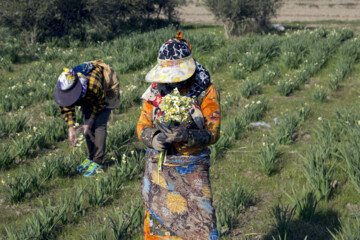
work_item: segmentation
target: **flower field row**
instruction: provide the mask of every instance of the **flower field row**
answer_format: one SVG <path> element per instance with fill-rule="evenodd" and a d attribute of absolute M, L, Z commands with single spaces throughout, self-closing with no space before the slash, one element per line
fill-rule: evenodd
<path fill-rule="evenodd" d="M 37 68 L 23 68 L 23 79 L 15 73 L 8 73 L 12 80 L 1 83 L 0 99 L 11 99 L 2 111 L 11 111 L 1 116 L 0 126 L 5 134 L 18 133 L 13 139 L 3 139 L 10 146 L 1 145 L 0 168 L 7 170 L 1 173 L 0 195 L 4 201 L 0 208 L 4 210 L 4 220 L 10 219 L 5 231 L 0 231 L 0 236 L 9 239 L 37 238 L 50 239 L 65 239 L 75 233 L 78 238 L 95 239 L 134 239 L 141 234 L 143 211 L 141 204 L 126 199 L 137 199 L 141 192 L 135 194 L 134 183 L 138 187 L 144 166 L 144 151 L 134 138 L 141 94 L 147 86 L 143 81 L 145 71 L 128 74 L 154 63 L 158 46 L 166 35 L 173 36 L 173 30 L 164 29 L 157 32 L 101 43 L 88 49 L 82 49 L 77 46 L 67 50 L 52 46 L 41 46 L 39 57 L 51 65 L 33 64 Z M 357 62 L 357 51 L 352 51 L 358 44 L 358 40 L 345 41 L 353 36 L 351 31 L 319 29 L 297 31 L 280 35 L 250 35 L 238 40 L 226 40 L 211 32 L 194 34 L 194 39 L 186 38 L 194 46 L 194 56 L 204 59 L 205 66 L 214 73 L 215 84 L 221 92 L 222 123 L 220 140 L 211 147 L 214 164 L 211 174 L 211 181 L 215 183 L 214 201 L 220 233 L 224 239 L 232 239 L 251 231 L 276 237 L 294 236 L 294 225 L 319 226 L 318 215 L 338 202 L 338 197 L 344 196 L 342 190 L 335 187 L 335 180 L 339 180 L 341 188 L 348 182 L 354 192 L 360 192 L 360 172 L 358 166 L 359 110 L 338 111 L 334 122 L 321 119 L 313 121 L 313 108 L 318 111 L 317 106 L 304 104 L 307 100 L 294 101 L 294 98 L 287 98 L 291 104 L 283 104 L 284 96 L 271 96 L 278 90 L 273 84 L 278 79 L 297 75 L 303 84 L 321 69 L 330 70 L 331 76 L 338 73 L 325 63 L 335 55 L 340 57 L 334 61 L 342 82 Z M 62 63 L 73 64 L 101 56 L 120 73 L 122 96 L 121 109 L 114 111 L 115 123 L 108 126 L 107 151 L 115 163 L 97 177 L 84 181 L 73 169 L 85 156 L 83 147 L 56 152 L 56 155 L 49 155 L 43 148 L 56 143 L 56 147 L 65 148 L 60 141 L 66 138 L 66 126 L 59 118 L 59 108 L 51 101 L 39 106 L 46 116 L 43 121 L 55 119 L 54 126 L 44 122 L 36 125 L 38 137 L 26 121 L 35 113 L 23 119 L 21 114 L 12 112 L 23 107 L 33 108 L 38 103 L 52 97 L 52 92 L 46 86 L 53 84 Z M 355 217 L 349 224 L 343 222 L 335 228 L 329 225 L 330 233 L 323 227 L 321 237 L 333 235 L 334 239 L 357 234 Z M 26 206 L 38 206 L 36 197 L 46 203 L 33 210 L 20 221 L 12 221 L 7 215 L 15 205 L 21 214 Z M 244 81 L 237 81 L 227 67 L 224 74 L 222 66 L 229 64 L 238 69 L 240 63 L 244 65 Z M 233 152 L 240 152 L 239 145 L 250 148 L 248 152 L 257 152 L 246 160 L 245 167 Z M 252 123 L 260 120 L 267 121 L 279 115 L 283 112 L 272 128 L 250 127 Z M 36 95 L 39 90 L 48 94 L 25 103 L 20 102 L 31 92 Z M 270 226 L 262 221 L 254 224 L 253 217 L 270 220 L 264 211 L 270 207 L 269 217 L 275 222 Z M 227 190 L 217 177 L 224 169 L 233 175 L 224 174 Z M 294 148 L 303 150 L 301 157 L 287 155 Z M 302 137 L 304 128 L 311 133 L 307 143 Z M 15 164 L 29 158 L 34 161 L 12 168 Z M 299 96 L 306 98 L 310 89 L 301 89 Z M 258 182 L 263 182 L 266 190 L 257 187 Z M 317 125 L 316 129 L 309 131 L 307 125 Z M 287 208 L 280 203 L 283 199 L 290 204 Z M 243 219 L 249 217 L 251 224 L 264 227 L 254 227 Z M 136 55 L 125 63 L 128 54 Z M 272 195 L 280 192 L 281 200 Z M 291 112 L 281 108 L 294 108 Z M 118 207 L 126 211 L 113 211 Z M 306 68 L 307 74 L 299 75 Z M 264 131 L 263 140 L 258 141 Z M 47 204 L 46 199 L 53 199 L 56 198 Z M 224 76 L 225 81 L 217 81 Z M 79 124 L 81 114 L 77 114 Z M 304 187 L 297 190 L 299 184 Z M 257 207 L 262 211 L 253 211 Z M 11 125 L 12 121 L 20 123 Z M 309 239 L 317 235 L 309 235 Z"/>
<path fill-rule="evenodd" d="M 339 30 L 335 30 L 328 34 L 327 38 L 319 41 L 312 45 L 312 48 L 309 55 L 306 58 L 302 67 L 291 76 L 287 76 L 283 79 L 278 82 L 278 92 L 283 96 L 287 96 L 291 94 L 295 90 L 299 89 L 301 85 L 305 84 L 309 78 L 319 71 L 323 65 L 328 60 L 331 55 L 331 53 L 337 49 L 343 41 L 353 37 L 354 33 L 350 30 L 344 29 Z"/>
<path fill-rule="evenodd" d="M 119 161 L 121 164 L 115 168 L 112 168 L 104 177 L 90 180 L 89 185 L 81 186 L 56 198 L 58 199 L 54 205 L 49 202 L 48 206 L 42 205 L 40 209 L 35 212 L 32 216 L 25 221 L 22 227 L 18 228 L 10 226 L 6 228 L 7 235 L 9 239 L 53 238 L 63 225 L 74 223 L 79 216 L 83 216 L 88 212 L 95 209 L 97 207 L 101 207 L 112 201 L 112 199 L 120 194 L 122 185 L 127 181 L 131 179 L 144 169 L 137 167 L 143 165 L 144 165 L 144 154 L 136 151 L 128 160 L 123 163 Z M 138 218 L 137 226 L 140 226 L 140 218 Z M 139 211 L 142 208 L 138 207 Z"/>
<path fill-rule="evenodd" d="M 12 140 L 12 144 L 8 145 L 2 145 L 1 148 L 2 150 L 0 154 L 0 169 L 7 168 L 11 166 L 17 158 L 20 161 L 35 156 L 37 151 L 39 151 L 49 146 L 66 138 L 67 134 L 67 127 L 65 123 L 61 120 L 57 120 L 46 123 L 41 126 L 33 128 L 23 132 L 17 137 Z"/>

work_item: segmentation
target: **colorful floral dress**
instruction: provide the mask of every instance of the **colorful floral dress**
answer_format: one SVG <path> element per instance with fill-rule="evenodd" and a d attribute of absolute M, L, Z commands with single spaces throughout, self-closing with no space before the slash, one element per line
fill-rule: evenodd
<path fill-rule="evenodd" d="M 202 118 L 203 126 L 199 126 L 194 120 L 186 128 L 191 129 L 188 142 L 174 143 L 172 148 L 168 150 L 168 155 L 159 176 L 157 170 L 159 153 L 151 147 L 152 137 L 160 130 L 156 129 L 158 117 L 163 113 L 158 109 L 162 96 L 158 90 L 155 95 L 144 103 L 140 118 L 137 127 L 138 136 L 148 147 L 146 155 L 146 168 L 142 188 L 142 194 L 146 212 L 144 227 L 145 240 L 166 239 L 200 240 L 205 239 L 215 240 L 219 238 L 216 228 L 216 222 L 215 211 L 212 205 L 212 196 L 209 178 L 210 154 L 209 145 L 215 143 L 220 135 L 220 103 L 219 94 L 214 85 L 210 84 L 198 97 L 195 108 L 199 110 L 201 116 L 196 116 Z M 152 85 L 152 89 L 156 89 L 156 83 Z"/>

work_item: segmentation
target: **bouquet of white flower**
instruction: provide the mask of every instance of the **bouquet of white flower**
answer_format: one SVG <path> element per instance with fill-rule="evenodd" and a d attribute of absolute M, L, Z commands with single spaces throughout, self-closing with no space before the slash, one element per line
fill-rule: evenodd
<path fill-rule="evenodd" d="M 161 102 L 159 107 L 162 112 L 162 114 L 159 119 L 160 123 L 167 123 L 173 125 L 177 124 L 184 125 L 188 122 L 191 118 L 188 112 L 190 108 L 192 103 L 194 103 L 194 99 L 185 96 L 181 96 L 177 88 L 175 88 L 172 93 L 169 94 L 162 98 L 162 102 Z M 159 173 L 161 169 L 163 161 L 166 160 L 167 150 L 159 153 L 158 170 L 158 182 L 159 180 Z"/>

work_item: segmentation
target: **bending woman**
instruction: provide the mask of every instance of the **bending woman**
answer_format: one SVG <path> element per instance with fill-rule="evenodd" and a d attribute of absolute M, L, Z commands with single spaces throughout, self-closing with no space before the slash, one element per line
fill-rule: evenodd
<path fill-rule="evenodd" d="M 144 103 L 137 127 L 138 138 L 149 148 L 146 155 L 146 168 L 142 188 L 142 194 L 146 212 L 144 227 L 145 240 L 155 239 L 214 240 L 218 239 L 215 213 L 212 203 L 212 196 L 209 178 L 210 154 L 209 145 L 215 143 L 220 137 L 220 98 L 219 93 L 211 83 L 208 71 L 191 57 L 191 44 L 182 38 L 182 32 L 178 32 L 176 38 L 170 39 L 161 46 L 158 57 L 158 64 L 146 75 L 146 81 L 153 83 L 142 96 Z M 194 100 L 187 111 L 191 116 L 191 120 L 187 122 L 186 126 L 181 125 L 177 126 L 160 123 L 160 118 L 163 114 L 159 107 L 163 97 L 171 93 L 176 87 L 182 96 L 187 96 Z M 158 176 L 158 165 L 159 153 L 163 151 L 167 151 L 167 157 Z"/>

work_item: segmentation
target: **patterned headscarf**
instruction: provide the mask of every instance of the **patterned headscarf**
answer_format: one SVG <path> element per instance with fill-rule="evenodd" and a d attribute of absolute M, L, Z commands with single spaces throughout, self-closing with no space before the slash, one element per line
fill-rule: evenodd
<path fill-rule="evenodd" d="M 77 77 L 78 76 L 82 86 L 82 90 L 80 98 L 84 98 L 86 95 L 88 84 L 89 79 L 86 76 L 87 74 L 93 70 L 94 66 L 92 63 L 83 63 L 73 68 L 73 71 L 77 73 Z"/>
<path fill-rule="evenodd" d="M 162 98 L 163 97 L 172 92 L 175 88 L 179 88 L 187 83 L 187 80 L 179 83 L 170 83 L 172 84 L 164 83 L 152 83 L 142 96 L 142 99 L 151 103 L 157 108 L 161 102 Z M 195 77 L 194 81 L 185 95 L 191 98 L 196 98 L 211 85 L 210 76 L 209 72 L 199 63 L 195 61 L 196 64 Z"/>

